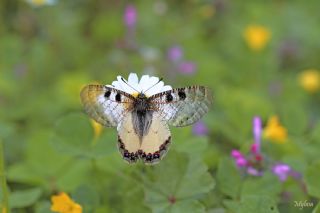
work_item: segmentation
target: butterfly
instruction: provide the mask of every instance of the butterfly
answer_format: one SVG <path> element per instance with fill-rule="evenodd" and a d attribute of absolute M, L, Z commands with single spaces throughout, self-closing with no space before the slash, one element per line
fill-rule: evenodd
<path fill-rule="evenodd" d="M 164 157 L 168 150 L 171 142 L 171 134 L 168 126 L 182 127 L 193 124 L 209 111 L 209 109 L 212 104 L 212 98 L 210 90 L 206 87 L 202 86 L 192 86 L 173 89 L 168 85 L 164 85 L 163 81 L 157 77 L 150 77 L 144 74 L 139 80 L 137 74 L 131 73 L 126 81 L 122 76 L 117 76 L 117 81 L 113 81 L 111 85 L 90 84 L 84 87 L 81 92 L 81 100 L 86 113 L 97 122 L 106 127 L 116 127 L 118 132 L 118 147 L 123 159 L 130 163 L 134 163 L 140 160 L 149 165 L 157 163 Z"/>

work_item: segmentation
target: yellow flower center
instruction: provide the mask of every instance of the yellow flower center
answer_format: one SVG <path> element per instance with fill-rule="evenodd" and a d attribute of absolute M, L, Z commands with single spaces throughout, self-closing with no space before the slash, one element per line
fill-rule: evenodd
<path fill-rule="evenodd" d="M 318 91 L 320 87 L 320 74 L 318 70 L 312 69 L 307 70 L 303 71 L 299 77 L 299 81 L 301 86 L 307 91 L 312 93 Z"/>
<path fill-rule="evenodd" d="M 271 37 L 270 32 L 266 27 L 257 25 L 250 25 L 245 29 L 244 33 L 244 37 L 248 45 L 252 50 L 257 51 L 262 50 L 266 45 L 270 38 Z"/>
<path fill-rule="evenodd" d="M 265 128 L 263 132 L 264 133 L 264 137 L 271 140 L 275 142 L 282 143 L 286 142 L 287 138 L 287 129 L 282 126 L 281 125 L 277 116 L 272 116 L 268 121 L 267 125 Z"/>
<path fill-rule="evenodd" d="M 139 93 L 137 92 L 133 92 L 135 93 L 130 94 L 136 98 L 137 96 L 138 98 Z"/>

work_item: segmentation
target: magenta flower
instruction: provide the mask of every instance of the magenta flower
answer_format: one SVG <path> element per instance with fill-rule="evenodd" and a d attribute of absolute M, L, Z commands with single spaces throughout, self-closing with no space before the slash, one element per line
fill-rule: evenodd
<path fill-rule="evenodd" d="M 246 164 L 248 164 L 246 159 L 243 157 L 239 157 L 241 158 L 237 158 L 236 161 L 236 165 L 239 167 L 244 167 L 248 165 Z"/>
<path fill-rule="evenodd" d="M 239 150 L 232 150 L 231 152 L 231 156 L 236 159 L 244 156 L 242 154 Z"/>
<path fill-rule="evenodd" d="M 272 168 L 272 171 L 274 174 L 278 176 L 279 180 L 282 181 L 282 182 L 287 180 L 288 176 L 290 176 L 291 170 L 290 166 L 286 164 L 281 163 L 277 163 L 279 164 L 275 164 Z"/>
<path fill-rule="evenodd" d="M 253 119 L 253 128 L 254 142 L 255 146 L 254 147 L 253 146 L 251 151 L 255 153 L 256 154 L 260 153 L 261 140 L 262 128 L 262 122 L 260 117 L 256 116 Z"/>
<path fill-rule="evenodd" d="M 247 166 L 247 173 L 253 176 L 262 176 L 263 174 L 263 172 L 258 170 L 253 167 L 249 166 L 248 168 Z"/>
<path fill-rule="evenodd" d="M 167 56 L 169 60 L 173 62 L 177 62 L 181 60 L 183 56 L 183 52 L 181 47 L 176 45 L 177 46 L 172 46 L 168 51 Z"/>
<path fill-rule="evenodd" d="M 192 128 L 192 131 L 194 135 L 203 136 L 207 135 L 208 133 L 208 129 L 204 122 L 203 121 L 199 121 L 195 123 Z"/>
<path fill-rule="evenodd" d="M 188 61 L 183 61 L 185 62 L 181 62 L 178 67 L 178 71 L 184 74 L 193 74 L 196 70 L 197 68 L 195 63 Z"/>
<path fill-rule="evenodd" d="M 231 156 L 233 157 L 238 168 L 247 166 L 248 162 L 247 160 L 242 154 L 239 150 L 232 150 L 231 152 Z"/>
<path fill-rule="evenodd" d="M 137 17 L 137 13 L 135 7 L 132 5 L 127 5 L 125 9 L 124 16 L 124 21 L 125 25 L 129 28 L 134 28 L 136 23 Z"/>

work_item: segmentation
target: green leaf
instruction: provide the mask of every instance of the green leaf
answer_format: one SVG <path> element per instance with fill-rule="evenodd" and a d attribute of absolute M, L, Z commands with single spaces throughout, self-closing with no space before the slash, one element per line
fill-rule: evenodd
<path fill-rule="evenodd" d="M 308 193 L 312 196 L 314 196 L 318 198 L 320 198 L 320 183 L 319 179 L 320 175 L 320 161 L 318 161 L 308 167 L 306 173 L 305 172 L 305 177 L 307 188 Z"/>
<path fill-rule="evenodd" d="M 313 213 L 319 213 L 320 211 L 320 201 L 315 207 L 312 212 Z"/>
<path fill-rule="evenodd" d="M 31 189 L 18 191 L 15 191 L 9 194 L 9 201 L 11 208 L 21 208 L 29 206 L 35 203 L 40 197 L 42 193 L 42 190 L 39 188 L 35 188 Z"/>
<path fill-rule="evenodd" d="M 44 201 L 37 203 L 35 209 L 35 213 L 47 213 L 51 212 L 50 207 L 51 207 L 51 203 L 48 201 Z"/>
<path fill-rule="evenodd" d="M 193 212 L 204 212 L 204 206 L 197 200 L 214 187 L 214 181 L 210 174 L 207 172 L 207 168 L 203 162 L 199 159 L 190 158 L 190 161 L 186 155 L 172 150 L 168 155 L 161 163 L 154 167 L 146 169 L 150 176 L 147 177 L 143 176 L 145 189 L 145 203 L 155 212 L 181 212 L 189 210 Z"/>
<path fill-rule="evenodd" d="M 13 133 L 14 132 L 14 128 L 11 123 L 6 123 L 0 122 L 0 140 L 4 139 L 5 138 L 9 135 Z"/>
<path fill-rule="evenodd" d="M 60 119 L 57 123 L 55 129 L 55 133 L 51 141 L 52 144 L 59 152 L 74 156 L 84 156 L 92 158 L 96 158 L 104 156 L 116 151 L 116 138 L 115 131 L 111 130 L 110 131 L 106 131 L 95 141 L 93 134 L 93 128 L 88 117 L 86 115 L 78 113 L 72 113 Z"/>
<path fill-rule="evenodd" d="M 58 120 L 55 127 L 55 136 L 56 141 L 52 144 L 59 144 L 64 145 L 64 148 L 68 148 L 72 151 L 73 150 L 81 150 L 89 146 L 93 138 L 93 129 L 88 119 L 85 115 L 80 114 L 72 113 Z"/>
<path fill-rule="evenodd" d="M 276 176 L 269 173 L 265 173 L 262 177 L 255 177 L 247 178 L 244 182 L 241 189 L 241 196 L 250 195 L 256 195 L 258 191 L 260 195 L 264 195 L 272 197 L 277 197 L 277 195 L 281 193 L 282 187 L 280 182 Z"/>
<path fill-rule="evenodd" d="M 73 199 L 78 203 L 82 203 L 81 204 L 84 208 L 84 212 L 92 212 L 94 208 L 95 207 L 99 205 L 99 195 L 97 191 L 92 187 L 87 185 L 82 185 L 78 187 L 72 195 Z"/>
<path fill-rule="evenodd" d="M 229 200 L 225 200 L 224 203 L 228 209 L 232 212 L 243 213 L 255 212 L 264 213 L 275 213 L 279 212 L 276 204 L 273 199 L 272 200 L 269 196 L 259 195 L 246 195 L 242 197 L 240 201 Z"/>
<path fill-rule="evenodd" d="M 255 212 L 264 213 L 274 213 L 279 212 L 277 208 L 277 206 L 273 199 L 267 196 L 253 195 L 249 195 L 247 196 L 243 196 L 238 207 L 238 212 L 241 213 Z"/>
<path fill-rule="evenodd" d="M 221 159 L 218 166 L 217 175 L 217 184 L 219 188 L 220 191 L 224 194 L 229 196 L 233 198 L 237 198 L 239 194 L 240 190 L 241 182 L 241 178 L 239 172 L 236 167 L 233 161 L 232 162 L 230 158 L 225 158 Z"/>

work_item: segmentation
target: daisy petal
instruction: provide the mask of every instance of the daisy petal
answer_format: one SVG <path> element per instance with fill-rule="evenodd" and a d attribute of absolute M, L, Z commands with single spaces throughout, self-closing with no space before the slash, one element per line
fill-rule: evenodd
<path fill-rule="evenodd" d="M 149 82 L 149 75 L 143 75 L 140 80 L 139 85 L 140 86 L 142 90 L 146 89 L 147 86 L 148 88 Z"/>
<path fill-rule="evenodd" d="M 157 83 L 149 89 L 146 91 L 146 95 L 148 96 L 152 96 L 153 95 L 161 92 L 164 85 L 165 84 L 161 81 L 162 82 Z"/>
<path fill-rule="evenodd" d="M 117 80 L 118 80 L 117 82 L 121 85 L 122 89 L 122 91 L 127 92 L 125 93 L 133 94 L 131 93 L 135 92 L 126 82 L 121 79 L 124 79 L 120 76 L 117 76 Z"/>
<path fill-rule="evenodd" d="M 131 85 L 137 85 L 138 83 L 138 78 L 137 74 L 133 73 L 130 73 L 128 79 L 128 83 Z"/>
<path fill-rule="evenodd" d="M 168 85 L 166 85 L 162 87 L 161 92 L 165 91 L 172 90 L 172 87 Z"/>
<path fill-rule="evenodd" d="M 122 86 L 121 85 L 118 81 L 113 81 L 112 84 L 114 88 L 121 90 L 123 90 Z"/>

